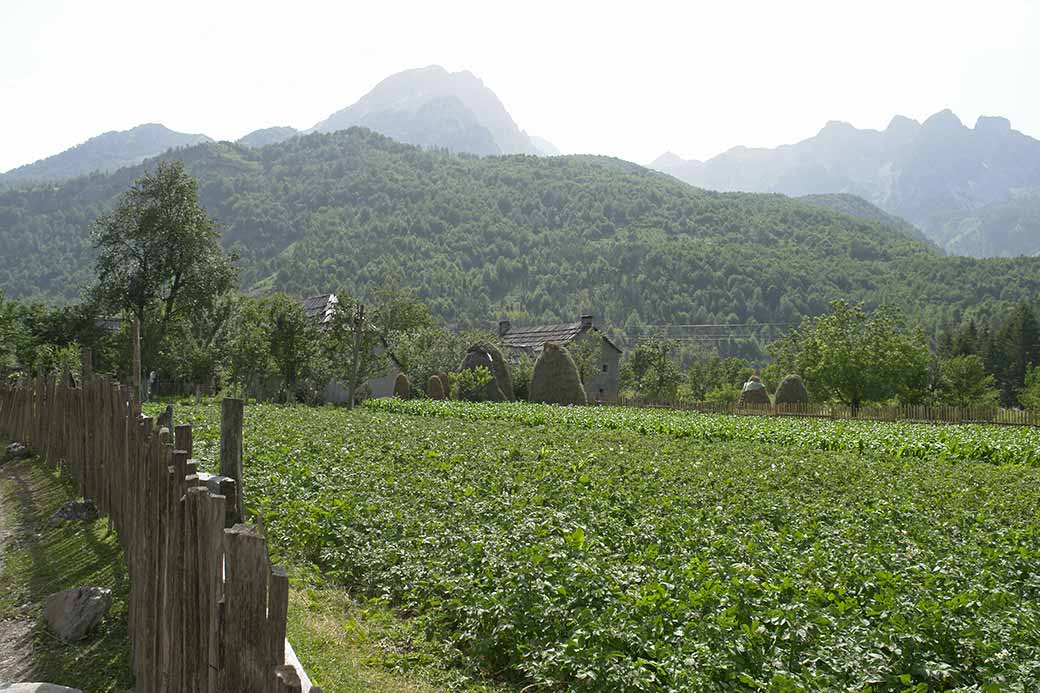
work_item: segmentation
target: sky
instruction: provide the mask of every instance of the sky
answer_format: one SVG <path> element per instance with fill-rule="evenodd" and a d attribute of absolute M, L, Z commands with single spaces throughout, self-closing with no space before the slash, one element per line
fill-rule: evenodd
<path fill-rule="evenodd" d="M 895 113 L 921 119 L 949 107 L 970 127 L 979 115 L 1005 115 L 1016 129 L 1040 138 L 1040 0 L 969 2 L 917 0 L 828 1 L 630 2 L 319 2 L 92 0 L 0 0 L 0 172 L 54 154 L 103 132 L 158 121 L 174 130 L 233 140 L 261 126 L 289 125 L 303 130 L 356 101 L 387 75 L 436 63 L 452 71 L 470 70 L 495 92 L 521 128 L 554 143 L 562 152 L 608 154 L 645 164 L 667 150 L 686 158 L 708 158 L 736 145 L 772 147 L 813 136 L 828 120 L 843 120 L 862 128 L 884 128 Z"/>

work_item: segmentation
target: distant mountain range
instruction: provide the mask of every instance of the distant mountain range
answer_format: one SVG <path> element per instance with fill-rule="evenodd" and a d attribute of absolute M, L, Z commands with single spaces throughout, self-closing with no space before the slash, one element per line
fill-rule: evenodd
<path fill-rule="evenodd" d="M 138 164 L 147 158 L 153 157 L 173 148 L 191 146 L 213 140 L 203 134 L 186 134 L 173 131 L 160 124 L 151 123 L 138 126 L 126 131 L 110 131 L 92 138 L 61 153 L 12 170 L 0 175 L 0 184 L 16 184 L 60 180 L 96 172 L 107 172 Z"/>
<path fill-rule="evenodd" d="M 402 142 L 427 147 L 437 147 L 483 155 L 518 154 L 541 154 L 542 150 L 516 124 L 497 96 L 479 78 L 467 71 L 451 73 L 438 65 L 400 72 L 387 78 L 354 104 L 333 114 L 313 127 L 310 132 L 328 133 L 356 126 L 363 126 Z"/>
<path fill-rule="evenodd" d="M 306 132 L 331 132 L 357 126 L 363 126 L 404 143 L 480 155 L 529 154 L 555 156 L 561 152 L 546 139 L 529 136 L 519 128 L 496 95 L 469 71 L 450 73 L 439 65 L 405 71 L 388 77 L 353 105 L 336 112 Z M 136 164 L 174 148 L 214 141 L 205 135 L 177 133 L 159 124 L 145 124 L 127 131 L 106 133 L 61 153 L 0 175 L 0 186 L 67 179 L 96 172 L 107 172 Z M 277 144 L 303 133 L 291 127 L 279 126 L 256 130 L 238 139 L 238 143 L 253 148 Z"/>
<path fill-rule="evenodd" d="M 1040 141 L 1012 129 L 1007 118 L 980 117 L 973 129 L 965 127 L 951 111 L 943 110 L 922 123 L 897 115 L 885 130 L 860 130 L 844 122 L 831 121 L 815 137 L 773 149 L 737 147 L 707 161 L 684 160 L 668 152 L 650 166 L 701 188 L 725 191 L 772 192 L 795 196 L 841 193 L 856 195 L 919 227 L 930 239 L 950 253 L 980 256 L 1036 255 L 1040 248 Z"/>

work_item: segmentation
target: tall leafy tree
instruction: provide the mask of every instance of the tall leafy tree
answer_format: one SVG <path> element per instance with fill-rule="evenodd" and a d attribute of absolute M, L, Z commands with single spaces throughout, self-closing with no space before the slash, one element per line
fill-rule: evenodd
<path fill-rule="evenodd" d="M 773 345 L 771 349 L 778 361 L 787 372 L 799 373 L 815 397 L 837 399 L 856 408 L 869 401 L 882 401 L 897 397 L 907 401 L 922 393 L 928 382 L 930 354 L 924 335 L 920 330 L 907 330 L 899 314 L 883 306 L 871 314 L 860 305 L 852 305 L 842 299 L 831 303 L 831 312 L 811 319 L 806 318 L 799 327 Z"/>
<path fill-rule="evenodd" d="M 966 407 L 981 406 L 995 406 L 999 400 L 999 394 L 994 377 L 987 373 L 984 361 L 980 356 L 973 354 L 951 357 L 940 364 L 940 396 L 943 402 L 952 406 Z"/>
<path fill-rule="evenodd" d="M 297 396 L 299 387 L 312 372 L 316 364 L 319 341 L 318 327 L 313 319 L 308 315 L 299 301 L 279 292 L 263 300 L 268 323 L 271 359 L 282 380 L 287 396 L 292 398 Z"/>
<path fill-rule="evenodd" d="M 992 347 L 992 357 L 995 372 L 1005 403 L 1014 405 L 1017 401 L 1017 393 L 1022 388 L 1030 366 L 1040 364 L 1040 324 L 1029 305 L 1020 302 L 1014 309 L 995 334 Z"/>
<path fill-rule="evenodd" d="M 683 374 L 677 362 L 672 356 L 678 349 L 678 341 L 654 338 L 646 338 L 639 342 L 621 366 L 620 379 L 623 387 L 634 389 L 641 397 L 656 401 L 675 401 L 678 387 L 683 379 Z"/>
<path fill-rule="evenodd" d="M 221 250 L 213 221 L 199 204 L 196 182 L 178 161 L 164 161 L 138 179 L 121 197 L 115 209 L 95 222 L 92 238 L 97 250 L 96 271 L 97 279 L 91 293 L 103 310 L 125 313 L 141 321 L 147 358 L 155 353 L 163 331 L 174 319 L 211 308 L 216 298 L 231 288 L 236 279 L 230 258 Z"/>

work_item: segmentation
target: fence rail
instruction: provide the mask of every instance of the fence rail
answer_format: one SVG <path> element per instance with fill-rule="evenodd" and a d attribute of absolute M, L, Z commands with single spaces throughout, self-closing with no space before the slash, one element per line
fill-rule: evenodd
<path fill-rule="evenodd" d="M 264 537 L 253 526 L 242 524 L 226 527 L 226 496 L 209 492 L 191 459 L 191 426 L 173 427 L 171 411 L 159 419 L 142 417 L 133 389 L 105 377 L 91 378 L 88 373 L 82 386 L 73 385 L 68 377 L 57 379 L 38 377 L 14 386 L 0 386 L 0 433 L 23 443 L 53 463 L 61 463 L 76 482 L 83 497 L 92 499 L 117 533 L 127 565 L 130 582 L 128 620 L 135 690 L 141 693 L 305 692 L 296 668 L 285 663 L 285 638 L 289 583 L 284 568 L 270 565 Z"/>
<path fill-rule="evenodd" d="M 1040 412 L 992 407 L 908 406 L 875 406 L 855 408 L 846 405 L 824 404 L 747 404 L 704 402 L 657 402 L 635 399 L 619 398 L 617 406 L 661 408 L 736 415 L 795 417 L 892 422 L 897 421 L 952 424 L 969 423 L 1018 426 L 1040 426 Z"/>

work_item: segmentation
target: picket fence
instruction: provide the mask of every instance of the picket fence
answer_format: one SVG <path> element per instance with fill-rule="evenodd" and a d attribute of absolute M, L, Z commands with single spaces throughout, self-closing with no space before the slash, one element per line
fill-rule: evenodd
<path fill-rule="evenodd" d="M 1040 412 L 992 407 L 914 406 L 864 406 L 857 409 L 846 405 L 826 404 L 748 404 L 705 402 L 658 402 L 639 399 L 620 398 L 617 405 L 624 406 L 663 408 L 736 415 L 794 417 L 893 422 L 903 421 L 910 422 L 950 424 L 973 423 L 1019 426 L 1040 426 Z"/>
<path fill-rule="evenodd" d="M 129 573 L 129 630 L 135 690 L 141 693 L 268 693 L 303 692 L 298 670 L 286 662 L 285 640 L 289 582 L 284 568 L 270 565 L 265 540 L 254 526 L 242 524 L 226 527 L 226 496 L 211 493 L 198 476 L 192 453 L 191 426 L 173 426 L 171 421 L 142 417 L 132 388 L 88 373 L 79 387 L 68 378 L 37 377 L 16 385 L 0 385 L 0 435 L 23 443 L 50 462 L 62 465 L 75 481 L 83 498 L 90 498 L 117 533 Z"/>

